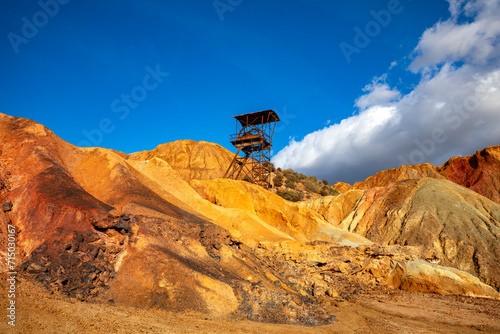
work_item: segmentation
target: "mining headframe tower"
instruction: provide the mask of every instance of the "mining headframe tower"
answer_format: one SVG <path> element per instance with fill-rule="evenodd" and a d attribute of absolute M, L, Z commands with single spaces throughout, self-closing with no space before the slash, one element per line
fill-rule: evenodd
<path fill-rule="evenodd" d="M 269 165 L 272 145 L 272 140 L 276 124 L 280 119 L 276 112 L 272 110 L 266 110 L 235 116 L 231 116 L 236 119 L 236 132 L 230 136 L 230 141 L 238 150 L 224 176 L 226 178 L 235 179 L 243 179 L 266 188 L 271 188 Z M 244 156 L 239 156 L 240 152 L 244 153 Z"/>

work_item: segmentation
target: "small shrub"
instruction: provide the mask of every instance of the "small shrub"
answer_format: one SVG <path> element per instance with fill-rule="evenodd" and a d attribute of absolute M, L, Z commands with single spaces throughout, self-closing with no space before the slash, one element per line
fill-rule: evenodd
<path fill-rule="evenodd" d="M 285 184 L 287 188 L 294 189 L 296 189 L 296 186 L 294 181 L 287 178 L 287 180 Z"/>
<path fill-rule="evenodd" d="M 293 202 L 301 201 L 303 198 L 303 193 L 288 189 L 283 189 L 285 190 L 280 190 L 276 193 L 280 196 L 286 200 Z"/>
<path fill-rule="evenodd" d="M 294 181 L 296 181 L 297 180 L 296 173 L 292 171 L 294 170 L 288 169 L 287 169 L 283 171 L 284 175 L 285 176 L 287 180 Z"/>
<path fill-rule="evenodd" d="M 309 180 L 314 183 L 317 183 L 318 182 L 316 176 L 311 176 L 307 178 Z"/>
<path fill-rule="evenodd" d="M 320 194 L 322 196 L 334 196 L 339 194 L 339 192 L 331 187 L 327 186 L 323 186 L 321 189 Z"/>
<path fill-rule="evenodd" d="M 304 184 L 304 186 L 308 191 L 316 193 L 320 193 L 322 189 L 320 186 L 320 184 L 309 181 L 306 181 Z"/>
<path fill-rule="evenodd" d="M 299 181 L 300 180 L 305 180 L 307 178 L 304 174 L 300 173 L 297 174 L 296 172 L 296 174 Z"/>
<path fill-rule="evenodd" d="M 331 193 L 330 189 L 327 187 L 323 187 L 320 192 L 320 195 L 323 196 L 329 196 Z"/>
<path fill-rule="evenodd" d="M 265 164 L 265 166 L 269 172 L 275 172 L 276 170 L 276 169 L 273 163 L 269 162 Z"/>
<path fill-rule="evenodd" d="M 275 188 L 276 187 L 281 187 L 283 184 L 283 176 L 281 175 L 276 175 L 273 180 Z"/>

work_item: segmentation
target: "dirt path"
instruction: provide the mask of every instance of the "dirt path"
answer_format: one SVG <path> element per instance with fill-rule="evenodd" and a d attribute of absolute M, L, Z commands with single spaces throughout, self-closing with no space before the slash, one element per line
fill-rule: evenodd
<path fill-rule="evenodd" d="M 462 297 L 449 297 L 408 293 L 396 293 L 392 295 L 370 296 L 357 296 L 354 300 L 341 302 L 332 305 L 332 313 L 336 315 L 338 323 L 327 326 L 311 327 L 257 323 L 242 319 L 217 319 L 198 314 L 181 314 L 158 310 L 147 310 L 102 303 L 85 303 L 49 294 L 42 288 L 23 281 L 18 284 L 18 295 L 16 299 L 16 328 L 9 326 L 5 316 L 0 323 L 0 333 L 184 333 L 372 333 L 500 333 L 500 301 L 482 298 Z M 8 302 L 6 292 L 0 295 L 0 303 L 3 309 Z M 1 291 L 6 291 L 5 279 L 1 279 L 0 287 Z"/>

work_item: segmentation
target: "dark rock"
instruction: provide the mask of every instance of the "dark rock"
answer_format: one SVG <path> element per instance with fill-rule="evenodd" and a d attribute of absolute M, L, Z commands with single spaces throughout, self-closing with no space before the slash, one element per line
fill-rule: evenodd
<path fill-rule="evenodd" d="M 111 245 L 107 250 L 109 255 L 110 254 L 116 254 L 120 252 L 120 248 L 119 247 L 115 245 Z"/>
<path fill-rule="evenodd" d="M 31 260 L 30 262 L 29 260 L 24 262 L 20 265 L 22 266 L 20 267 L 22 271 L 26 270 L 30 265 L 31 264 Z"/>
<path fill-rule="evenodd" d="M 33 253 L 37 254 L 41 254 L 45 252 L 48 248 L 46 245 L 40 245 L 40 246 L 36 248 L 33 252 Z"/>
<path fill-rule="evenodd" d="M 131 217 L 130 214 L 124 214 L 119 218 L 125 221 L 129 221 Z"/>
<path fill-rule="evenodd" d="M 3 202 L 2 208 L 3 212 L 7 212 L 11 211 L 13 206 L 12 202 L 8 201 L 4 203 Z"/>
<path fill-rule="evenodd" d="M 93 259 L 96 257 L 100 250 L 100 248 L 96 246 L 94 246 L 89 253 L 89 254 L 92 260 Z"/>
<path fill-rule="evenodd" d="M 84 253 L 88 252 L 89 250 L 89 245 L 87 243 L 83 242 L 79 244 L 78 249 L 80 251 Z"/>
<path fill-rule="evenodd" d="M 27 271 L 30 273 L 38 273 L 45 272 L 47 269 L 40 265 L 41 264 L 36 263 L 32 263 L 28 266 Z"/>
<path fill-rule="evenodd" d="M 131 228 L 132 224 L 130 220 L 125 220 L 121 218 L 119 220 L 114 227 L 114 228 L 118 230 L 123 234 L 128 234 L 131 230 Z"/>
<path fill-rule="evenodd" d="M 87 243 L 91 243 L 96 241 L 100 239 L 99 235 L 96 233 L 90 233 L 85 236 L 85 240 Z"/>

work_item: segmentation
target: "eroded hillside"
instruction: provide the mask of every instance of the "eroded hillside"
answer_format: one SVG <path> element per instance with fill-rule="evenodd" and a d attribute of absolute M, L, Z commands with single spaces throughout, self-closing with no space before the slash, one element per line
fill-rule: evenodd
<path fill-rule="evenodd" d="M 218 145 L 204 142 L 182 141 L 161 145 L 157 149 L 130 155 L 102 148 L 78 148 L 57 137 L 52 131 L 33 121 L 0 114 L 0 202 L 3 206 L 0 217 L 2 231 L 9 224 L 16 226 L 20 276 L 59 296 L 146 309 L 161 309 L 178 312 L 199 312 L 215 317 L 236 317 L 267 322 L 309 325 L 336 323 L 336 311 L 342 302 L 360 295 L 366 296 L 404 291 L 499 298 L 500 281 L 498 244 L 500 205 L 473 191 L 449 181 L 451 167 L 436 169 L 432 166 L 407 167 L 397 175 L 389 170 L 351 191 L 345 184 L 340 195 L 323 197 L 307 202 L 293 203 L 267 190 L 243 181 L 220 179 L 233 155 Z M 6 239 L 4 233 L 0 242 L 4 272 L 6 268 Z M 481 189 L 493 189 L 495 177 L 493 171 Z M 474 172 L 467 171 L 462 179 L 471 179 Z M 477 163 L 484 170 L 489 170 L 484 163 Z"/>

